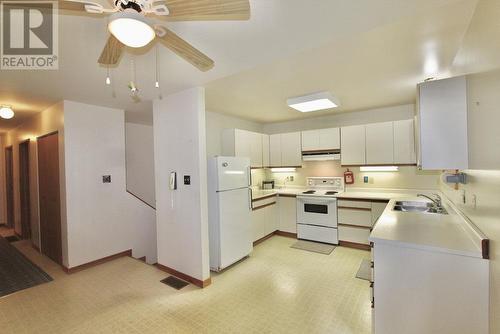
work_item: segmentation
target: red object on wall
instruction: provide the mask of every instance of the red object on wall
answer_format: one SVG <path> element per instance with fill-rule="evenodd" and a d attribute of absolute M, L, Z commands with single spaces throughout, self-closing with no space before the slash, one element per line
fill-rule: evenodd
<path fill-rule="evenodd" d="M 353 184 L 354 182 L 354 176 L 353 172 L 348 169 L 344 173 L 344 180 L 345 184 Z"/>

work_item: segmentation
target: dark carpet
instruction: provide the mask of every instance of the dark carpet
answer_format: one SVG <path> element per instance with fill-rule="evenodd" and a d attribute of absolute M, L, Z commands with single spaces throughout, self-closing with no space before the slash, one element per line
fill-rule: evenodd
<path fill-rule="evenodd" d="M 4 238 L 0 236 L 0 296 L 3 296 L 53 280 L 50 276 L 28 259 Z"/>

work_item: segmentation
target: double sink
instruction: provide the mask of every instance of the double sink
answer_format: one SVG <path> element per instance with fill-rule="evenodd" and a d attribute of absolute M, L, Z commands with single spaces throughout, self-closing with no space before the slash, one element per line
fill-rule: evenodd
<path fill-rule="evenodd" d="M 396 201 L 392 210 L 394 211 L 407 212 L 414 212 L 430 214 L 448 214 L 446 210 L 442 207 L 438 206 L 434 203 L 421 201 Z"/>

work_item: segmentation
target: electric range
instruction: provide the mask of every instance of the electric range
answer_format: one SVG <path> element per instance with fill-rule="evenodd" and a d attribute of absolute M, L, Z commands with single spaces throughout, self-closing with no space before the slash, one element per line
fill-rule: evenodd
<path fill-rule="evenodd" d="M 337 195 L 344 191 L 344 183 L 342 177 L 308 177 L 307 182 L 309 189 L 297 195 L 297 235 L 299 239 L 302 239 L 332 244 L 338 244 L 337 215 Z"/>

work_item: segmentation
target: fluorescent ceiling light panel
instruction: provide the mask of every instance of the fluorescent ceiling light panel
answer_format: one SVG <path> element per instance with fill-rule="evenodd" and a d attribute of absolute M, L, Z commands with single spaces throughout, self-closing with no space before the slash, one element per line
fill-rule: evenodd
<path fill-rule="evenodd" d="M 301 112 L 310 112 L 328 109 L 335 108 L 340 106 L 338 99 L 334 97 L 331 93 L 327 92 L 318 93 L 297 97 L 287 99 L 288 106 Z"/>
<path fill-rule="evenodd" d="M 399 170 L 399 167 L 397 166 L 362 166 L 361 168 L 360 166 L 360 171 L 365 172 L 395 172 Z"/>

